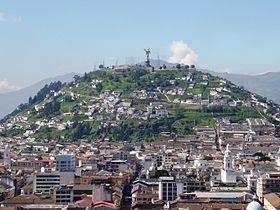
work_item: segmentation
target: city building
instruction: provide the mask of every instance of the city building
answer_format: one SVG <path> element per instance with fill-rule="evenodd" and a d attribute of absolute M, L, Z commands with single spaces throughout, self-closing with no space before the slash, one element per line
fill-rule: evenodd
<path fill-rule="evenodd" d="M 59 187 L 60 183 L 60 174 L 58 173 L 34 173 L 33 184 L 33 192 L 37 194 L 50 194 L 54 188 L 55 187 Z"/>
<path fill-rule="evenodd" d="M 5 145 L 4 154 L 4 166 L 11 166 L 11 161 L 10 152 L 10 148 L 9 144 L 7 144 Z"/>
<path fill-rule="evenodd" d="M 264 195 L 270 193 L 274 192 L 275 193 L 280 193 L 280 173 L 268 173 L 261 175 L 257 180 L 257 195 L 261 202 L 265 201 L 264 200 Z"/>
<path fill-rule="evenodd" d="M 165 201 L 169 201 L 176 200 L 176 199 L 180 194 L 185 193 L 197 191 L 206 191 L 206 188 L 205 181 L 195 179 L 187 178 L 181 179 L 177 179 L 174 177 L 160 177 L 159 180 L 159 199 Z"/>
<path fill-rule="evenodd" d="M 235 184 L 236 182 L 236 173 L 233 169 L 233 158 L 231 154 L 231 152 L 229 148 L 229 145 L 227 145 L 226 150 L 224 156 L 224 164 L 222 169 L 221 170 L 221 182 L 227 184 Z"/>
<path fill-rule="evenodd" d="M 75 155 L 71 154 L 61 154 L 56 156 L 56 170 L 59 171 L 75 171 L 75 165 L 76 167 L 75 159 Z"/>
<path fill-rule="evenodd" d="M 65 185 L 63 186 L 55 187 L 53 192 L 55 199 L 55 203 L 58 204 L 69 204 L 73 203 L 74 197 L 73 188 L 73 184 L 72 186 L 68 185 L 69 186 Z"/>

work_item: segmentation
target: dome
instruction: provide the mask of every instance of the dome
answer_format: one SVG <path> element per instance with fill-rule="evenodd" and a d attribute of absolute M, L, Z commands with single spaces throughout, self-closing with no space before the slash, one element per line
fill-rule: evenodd
<path fill-rule="evenodd" d="M 263 208 L 260 203 L 256 201 L 253 201 L 249 203 L 246 209 L 247 210 L 263 210 Z"/>
<path fill-rule="evenodd" d="M 247 210 L 263 210 L 263 208 L 261 204 L 259 203 L 256 195 L 253 196 L 253 201 L 249 203 L 246 209 Z"/>

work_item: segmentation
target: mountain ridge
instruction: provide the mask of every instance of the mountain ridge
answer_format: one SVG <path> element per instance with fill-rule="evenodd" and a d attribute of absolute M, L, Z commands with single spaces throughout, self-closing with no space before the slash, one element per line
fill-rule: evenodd
<path fill-rule="evenodd" d="M 37 82 L 29 86 L 16 91 L 5 93 L 1 93 L 0 96 L 0 102 L 1 100 L 0 107 L 0 119 L 4 117 L 8 114 L 12 112 L 19 104 L 27 102 L 29 97 L 34 95 L 42 88 L 47 84 L 51 83 L 50 82 L 62 80 L 60 81 L 64 82 L 68 82 L 72 80 L 73 80 L 73 76 L 77 74 L 75 73 L 69 73 L 67 74 L 61 75 L 44 79 Z"/>

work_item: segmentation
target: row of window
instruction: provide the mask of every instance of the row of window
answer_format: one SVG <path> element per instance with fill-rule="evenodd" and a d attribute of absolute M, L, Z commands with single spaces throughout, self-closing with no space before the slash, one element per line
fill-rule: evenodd
<path fill-rule="evenodd" d="M 71 197 L 71 195 L 58 195 L 57 194 L 56 199 L 68 198 L 69 200 Z"/>
<path fill-rule="evenodd" d="M 58 182 L 61 180 L 59 178 L 53 179 L 41 179 L 37 178 L 36 181 L 39 182 L 51 182 L 49 181 L 54 182 Z"/>

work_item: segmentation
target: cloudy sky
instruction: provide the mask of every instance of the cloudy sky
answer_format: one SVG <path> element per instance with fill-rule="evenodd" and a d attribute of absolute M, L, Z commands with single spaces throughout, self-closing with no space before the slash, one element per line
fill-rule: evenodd
<path fill-rule="evenodd" d="M 150 47 L 152 52 L 151 58 L 160 58 L 173 62 L 188 63 L 218 71 L 225 71 L 254 74 L 270 71 L 280 71 L 279 53 L 280 43 L 279 39 L 280 35 L 280 1 L 276 0 L 265 1 L 261 0 L 141 0 L 134 1 L 128 0 L 59 0 L 38 1 L 34 0 L 0 0 L 0 92 L 6 92 L 27 86 L 42 79 L 71 72 L 81 72 L 90 71 L 104 60 L 106 65 L 125 62 L 129 58 L 134 57 L 136 61 L 142 61 L 144 57 L 144 48 Z"/>

